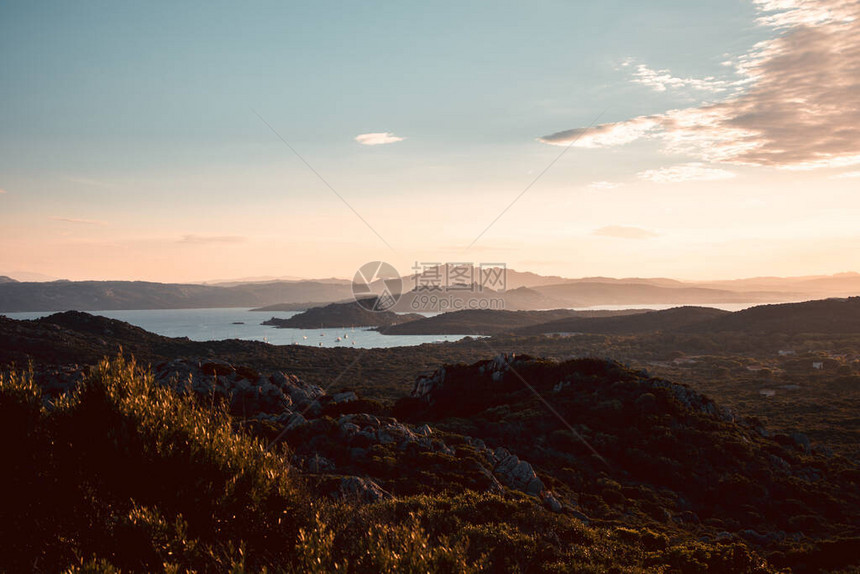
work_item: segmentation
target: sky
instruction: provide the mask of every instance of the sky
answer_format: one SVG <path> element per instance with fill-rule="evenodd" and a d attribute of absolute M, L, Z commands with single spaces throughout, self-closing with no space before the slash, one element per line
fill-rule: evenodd
<path fill-rule="evenodd" d="M 186 282 L 266 276 L 349 277 L 366 261 L 385 260 L 406 274 L 417 263 L 471 262 L 564 276 L 667 277 L 696 279 L 827 274 L 860 269 L 860 2 L 836 0 L 742 0 L 561 2 L 242 2 L 2 2 L 0 14 L 0 274 L 28 272 L 70 279 L 121 279 Z"/>

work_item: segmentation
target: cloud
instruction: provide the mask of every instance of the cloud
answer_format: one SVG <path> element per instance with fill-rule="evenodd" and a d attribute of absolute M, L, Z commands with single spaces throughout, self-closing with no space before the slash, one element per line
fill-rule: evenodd
<path fill-rule="evenodd" d="M 735 173 L 722 169 L 709 167 L 705 164 L 696 162 L 682 164 L 644 171 L 637 174 L 639 178 L 658 183 L 674 183 L 690 181 L 712 181 L 729 179 L 735 177 Z"/>
<path fill-rule="evenodd" d="M 586 186 L 590 189 L 597 190 L 608 190 L 617 188 L 621 186 L 622 184 L 614 182 L 604 181 L 596 181 L 591 183 Z"/>
<path fill-rule="evenodd" d="M 239 243 L 243 242 L 247 239 L 242 236 L 232 236 L 228 235 L 220 236 L 213 236 L 190 234 L 186 234 L 178 241 L 179 243 L 196 244 L 220 244 Z"/>
<path fill-rule="evenodd" d="M 832 179 L 843 179 L 856 178 L 860 178 L 860 171 L 853 171 L 847 172 L 831 176 Z"/>
<path fill-rule="evenodd" d="M 1 188 L 0 189 L 0 194 L 5 194 L 6 192 L 7 191 Z"/>
<path fill-rule="evenodd" d="M 659 92 L 665 92 L 669 89 L 688 89 L 716 93 L 726 92 L 732 88 L 737 87 L 738 83 L 725 80 L 721 80 L 711 76 L 703 78 L 682 78 L 674 76 L 668 69 L 654 70 L 645 65 L 640 63 L 635 68 L 632 82 L 647 86 Z M 626 67 L 633 63 L 629 59 L 621 66 Z"/>
<path fill-rule="evenodd" d="M 617 238 L 630 239 L 648 239 L 658 237 L 658 234 L 641 228 L 630 226 L 605 226 L 593 231 L 592 235 Z"/>
<path fill-rule="evenodd" d="M 589 128 L 577 128 L 561 131 L 538 139 L 544 143 L 556 145 L 572 145 L 576 147 L 594 148 L 621 145 L 632 142 L 644 136 L 652 130 L 659 127 L 660 121 L 658 117 L 646 117 L 642 116 L 628 121 L 599 125 Z"/>
<path fill-rule="evenodd" d="M 106 222 L 100 220 L 96 220 L 80 218 L 64 217 L 56 216 L 52 216 L 48 218 L 54 221 L 77 224 L 90 225 L 106 225 Z"/>
<path fill-rule="evenodd" d="M 738 58 L 737 71 L 746 90 L 718 102 L 586 128 L 569 129 L 539 138 L 543 143 L 584 147 L 610 147 L 648 138 L 661 142 L 666 152 L 691 156 L 704 161 L 798 169 L 860 165 L 860 2 L 853 0 L 754 0 L 759 12 L 759 23 L 773 28 L 780 35 L 758 44 L 748 53 Z M 644 74 L 638 82 L 661 82 Z M 667 79 L 662 85 L 672 85 Z"/>
<path fill-rule="evenodd" d="M 371 133 L 361 134 L 355 137 L 355 141 L 363 145 L 380 145 L 394 143 L 404 140 L 406 138 L 399 137 L 390 132 L 380 132 L 376 133 Z"/>

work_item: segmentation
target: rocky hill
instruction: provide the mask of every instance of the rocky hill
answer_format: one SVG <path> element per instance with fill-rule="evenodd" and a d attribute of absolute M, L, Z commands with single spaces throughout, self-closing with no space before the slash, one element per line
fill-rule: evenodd
<path fill-rule="evenodd" d="M 448 312 L 384 329 L 385 334 L 398 335 L 424 334 L 428 335 L 439 334 L 458 334 L 491 335 L 513 332 L 526 327 L 577 318 L 596 317 L 608 317 L 634 314 L 644 312 L 644 310 L 604 311 L 577 311 L 566 309 L 561 309 L 542 311 L 520 311 L 477 309 Z"/>
<path fill-rule="evenodd" d="M 651 377 L 610 361 L 591 359 L 556 362 L 515 355 L 502 355 L 467 366 L 446 366 L 417 379 L 411 397 L 400 400 L 393 413 L 402 420 L 467 435 L 480 440 L 478 452 L 498 452 L 499 448 L 529 461 L 520 470 L 532 469 L 543 487 L 552 491 L 557 500 L 594 519 L 621 521 L 629 525 L 671 525 L 710 540 L 730 533 L 772 553 L 789 552 L 794 542 L 809 537 L 860 536 L 860 492 L 856 465 L 818 450 L 804 434 L 773 435 L 756 420 L 745 420 L 686 386 Z"/>
<path fill-rule="evenodd" d="M 850 298 L 755 306 L 741 311 L 731 312 L 708 307 L 687 306 L 657 311 L 640 310 L 608 311 L 575 311 L 562 309 L 550 311 L 516 312 L 500 310 L 484 310 L 451 312 L 417 320 L 385 331 L 390 334 L 463 334 L 494 335 L 513 332 L 519 335 L 534 335 L 560 333 L 618 334 L 665 333 L 697 333 L 710 334 L 730 332 L 763 335 L 768 333 L 790 335 L 806 333 L 839 334 L 860 333 L 860 296 Z"/>
<path fill-rule="evenodd" d="M 80 313 L 62 313 L 36 321 L 0 320 L 0 361 L 42 353 L 33 373 L 38 392 L 17 374 L 0 376 L 0 444 L 7 467 L 0 509 L 19 518 L 0 520 L 0 532 L 12 549 L 0 558 L 0 569 L 17 571 L 37 560 L 43 569 L 61 569 L 66 556 L 98 555 L 136 541 L 138 552 L 109 554 L 128 570 L 149 570 L 172 559 L 205 571 L 218 542 L 239 540 L 251 567 L 285 568 L 283 561 L 303 560 L 311 531 L 316 554 L 329 570 L 344 559 L 383 571 L 362 541 L 381 524 L 400 525 L 434 548 L 452 548 L 452 537 L 469 543 L 454 554 L 470 564 L 484 556 L 486 569 L 551 571 L 566 567 L 597 571 L 634 566 L 633 571 L 730 572 L 820 571 L 860 565 L 860 466 L 797 432 L 779 433 L 755 418 L 744 418 L 690 388 L 605 359 L 548 360 L 513 353 L 493 355 L 485 343 L 361 352 L 365 371 L 409 367 L 414 374 L 440 348 L 451 357 L 416 378 L 394 406 L 366 398 L 353 367 L 358 351 L 284 347 L 236 341 L 198 343 L 156 336 L 124 323 Z M 114 353 L 121 340 L 126 351 L 140 350 L 153 366 L 139 370 L 123 361 L 84 367 L 90 356 Z M 328 366 L 324 376 L 310 380 L 302 375 L 312 357 Z M 481 351 L 482 361 L 457 359 L 454 349 Z M 290 485 L 286 491 L 271 484 L 278 475 Z M 304 512 L 312 508 L 323 514 L 314 518 Z M 341 542 L 326 547 L 327 535 Z"/>
<path fill-rule="evenodd" d="M 378 327 L 387 327 L 425 318 L 418 314 L 400 314 L 390 311 L 370 311 L 374 304 L 372 299 L 363 301 L 363 306 L 355 301 L 343 303 L 334 303 L 321 307 L 315 307 L 286 319 L 272 318 L 261 324 L 282 328 L 316 329 L 323 328 Z"/>
<path fill-rule="evenodd" d="M 605 317 L 571 317 L 524 327 L 517 330 L 517 334 L 579 333 L 623 334 L 662 331 L 670 332 L 682 328 L 729 315 L 729 312 L 713 308 L 699 307 L 679 307 L 671 309 Z"/>
<path fill-rule="evenodd" d="M 795 334 L 804 333 L 860 333 L 860 297 L 829 299 L 787 304 L 757 306 L 696 324 L 690 324 L 685 329 L 691 332 L 717 332 L 730 331 L 734 332 Z"/>

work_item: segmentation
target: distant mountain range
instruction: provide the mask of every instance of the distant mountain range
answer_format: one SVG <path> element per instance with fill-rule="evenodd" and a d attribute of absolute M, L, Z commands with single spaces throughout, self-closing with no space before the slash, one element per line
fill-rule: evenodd
<path fill-rule="evenodd" d="M 113 281 L 86 281 L 80 282 L 59 281 L 44 283 L 21 282 L 0 284 L 0 312 L 32 311 L 152 309 L 254 307 L 282 302 L 333 301 L 344 300 L 351 297 L 351 284 L 336 284 L 316 282 L 293 282 L 251 283 L 225 287 L 194 284 L 168 284 L 145 282 Z"/>
<path fill-rule="evenodd" d="M 393 312 L 429 311 L 441 312 L 459 309 L 489 308 L 516 311 L 615 305 L 629 306 L 791 302 L 830 297 L 845 297 L 860 294 L 860 275 L 853 273 L 825 276 L 786 278 L 758 278 L 729 281 L 685 282 L 664 278 L 631 278 L 617 279 L 601 277 L 571 279 L 506 269 L 506 284 L 479 289 L 481 276 L 476 268 L 472 284 L 462 283 L 459 290 L 429 292 L 413 290 L 417 279 L 404 276 L 404 293 Z M 216 284 L 182 284 L 129 281 L 21 281 L 4 276 L 0 280 L 0 312 L 86 310 L 155 309 L 224 307 L 263 307 L 267 310 L 299 310 L 335 302 L 352 301 L 351 281 L 342 279 L 324 279 L 311 281 L 275 280 L 227 282 Z M 445 268 L 428 273 L 444 277 Z"/>

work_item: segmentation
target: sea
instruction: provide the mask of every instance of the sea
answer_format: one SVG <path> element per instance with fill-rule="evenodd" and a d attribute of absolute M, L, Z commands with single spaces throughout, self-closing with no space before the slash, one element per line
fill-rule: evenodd
<path fill-rule="evenodd" d="M 248 308 L 204 308 L 197 309 L 86 311 L 89 313 L 123 321 L 160 335 L 170 337 L 186 337 L 195 341 L 206 341 L 232 339 L 258 341 L 278 345 L 303 345 L 320 347 L 384 348 L 456 341 L 468 335 L 383 335 L 366 327 L 327 329 L 305 329 L 277 328 L 260 324 L 272 317 L 287 319 L 301 311 L 279 312 L 266 312 L 252 311 Z M 23 320 L 37 319 L 56 313 L 52 312 L 18 312 L 0 313 L 12 319 Z"/>
<path fill-rule="evenodd" d="M 367 327 L 328 329 L 305 329 L 277 328 L 260 324 L 272 317 L 285 319 L 297 315 L 300 311 L 271 312 L 252 311 L 248 308 L 204 308 L 200 309 L 133 310 L 87 311 L 89 313 L 123 321 L 160 335 L 170 337 L 185 337 L 195 341 L 205 341 L 231 339 L 258 341 L 276 345 L 302 345 L 320 347 L 389 348 L 460 340 L 469 335 L 384 335 Z M 678 305 L 608 305 L 589 307 L 581 310 L 665 309 Z M 36 319 L 50 315 L 55 312 L 13 312 L 1 314 L 13 319 L 24 320 Z M 731 311 L 737 311 L 757 304 L 732 303 L 726 304 L 702 305 Z M 436 313 L 425 313 L 429 316 Z"/>

